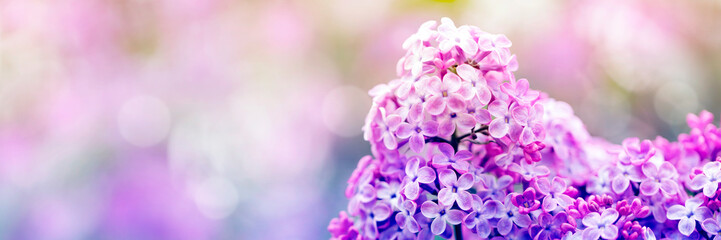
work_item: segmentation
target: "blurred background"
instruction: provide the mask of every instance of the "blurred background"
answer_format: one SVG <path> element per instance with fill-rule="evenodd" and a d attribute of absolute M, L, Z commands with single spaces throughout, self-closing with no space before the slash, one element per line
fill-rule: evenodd
<path fill-rule="evenodd" d="M 0 0 L 0 239 L 328 239 L 327 222 L 348 204 L 343 194 L 347 179 L 360 157 L 370 153 L 368 144 L 362 140 L 361 127 L 371 102 L 366 91 L 395 77 L 395 64 L 404 53 L 400 44 L 425 21 L 449 16 L 459 25 L 476 25 L 489 32 L 506 34 L 514 43 L 512 49 L 521 64 L 516 77 L 529 79 L 532 87 L 571 104 L 592 133 L 617 143 L 629 136 L 652 138 L 659 135 L 671 138 L 686 130 L 685 113 L 707 109 L 719 117 L 721 106 L 721 0 L 670 1 L 624 1 L 546 0 L 528 1 L 324 0 L 290 1 L 167 0 Z"/>

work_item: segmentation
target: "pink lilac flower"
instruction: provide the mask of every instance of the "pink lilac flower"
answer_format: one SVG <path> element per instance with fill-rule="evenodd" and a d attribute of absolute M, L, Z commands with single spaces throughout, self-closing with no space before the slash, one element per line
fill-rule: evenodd
<path fill-rule="evenodd" d="M 453 170 L 447 169 L 439 171 L 438 175 L 440 182 L 443 187 L 438 193 L 438 201 L 444 205 L 451 206 L 455 201 L 462 210 L 468 210 L 471 208 L 472 196 L 467 190 L 471 188 L 474 182 L 474 178 L 472 174 L 468 173 L 462 174 L 460 177 L 456 178 L 456 174 Z"/>
<path fill-rule="evenodd" d="M 664 194 L 668 195 L 672 195 L 676 194 L 677 190 L 677 185 L 673 178 L 676 173 L 676 170 L 674 166 L 668 162 L 663 162 L 658 169 L 655 164 L 651 162 L 646 162 L 642 167 L 642 171 L 646 177 L 640 184 L 640 192 L 645 195 L 649 196 L 657 194 L 660 189 Z"/>
<path fill-rule="evenodd" d="M 623 141 L 623 150 L 619 157 L 620 162 L 624 164 L 631 164 L 637 166 L 643 165 L 647 161 L 653 156 L 655 155 L 656 149 L 650 140 L 645 140 L 641 141 L 637 138 L 628 138 Z"/>
<path fill-rule="evenodd" d="M 545 212 L 550 212 L 555 210 L 558 206 L 565 208 L 570 205 L 575 201 L 570 197 L 564 194 L 566 190 L 567 185 L 565 181 L 558 177 L 554 177 L 552 181 L 549 181 L 549 179 L 544 177 L 545 178 L 539 178 L 534 181 L 534 186 L 543 197 L 542 208 Z"/>
<path fill-rule="evenodd" d="M 626 191 L 630 185 L 631 181 L 636 182 L 641 182 L 643 179 L 643 174 L 639 167 L 635 165 L 618 165 L 619 172 L 618 170 L 612 180 L 612 190 L 617 193 L 620 194 Z"/>
<path fill-rule="evenodd" d="M 401 192 L 400 183 L 397 181 L 391 181 L 389 182 L 379 182 L 376 187 L 376 192 L 377 198 L 384 201 L 389 203 L 394 208 L 399 208 L 401 203 Z"/>
<path fill-rule="evenodd" d="M 438 123 L 434 121 L 427 121 L 423 122 L 421 118 L 414 119 L 409 117 L 409 122 L 404 122 L 400 124 L 396 132 L 397 136 L 402 139 L 409 139 L 410 148 L 415 152 L 419 153 L 423 150 L 425 143 L 425 137 L 435 137 L 438 133 Z M 415 106 L 421 106 L 419 104 Z"/>
<path fill-rule="evenodd" d="M 439 235 L 445 231 L 449 224 L 453 225 L 457 225 L 461 223 L 465 214 L 459 210 L 453 209 L 449 206 L 445 206 L 441 204 L 437 204 L 431 201 L 425 201 L 421 206 L 421 211 L 424 216 L 433 219 L 431 225 L 431 232 L 436 235 Z"/>
<path fill-rule="evenodd" d="M 708 197 L 711 197 L 715 194 L 719 184 L 721 181 L 721 162 L 715 161 L 704 164 L 703 169 L 702 168 L 703 173 L 694 177 L 688 185 L 693 190 L 698 190 L 703 189 L 703 194 Z"/>
<path fill-rule="evenodd" d="M 468 84 L 471 86 L 466 86 L 463 88 L 473 89 L 473 96 L 478 100 L 481 105 L 486 105 L 490 102 L 492 95 L 490 88 L 487 85 L 487 83 L 480 70 L 477 69 L 467 64 L 460 64 L 456 69 L 457 74 L 464 80 L 465 80 L 464 84 Z"/>
<path fill-rule="evenodd" d="M 441 23 L 438 27 L 439 37 L 440 42 L 439 48 L 442 53 L 446 53 L 450 52 L 453 48 L 460 48 L 465 55 L 466 56 L 471 56 L 475 55 L 478 51 L 478 45 L 473 39 L 467 27 L 463 27 L 457 28 L 452 20 L 448 18 L 442 18 Z"/>
<path fill-rule="evenodd" d="M 462 112 L 453 112 L 447 111 L 443 113 L 439 124 L 439 135 L 445 137 L 450 136 L 458 129 L 462 130 L 467 131 L 474 127 L 476 123 L 474 116 L 470 114 Z"/>
<path fill-rule="evenodd" d="M 528 188 L 522 193 L 524 194 L 513 193 L 511 200 L 514 206 L 518 207 L 519 213 L 523 214 L 527 214 L 538 209 L 540 206 L 540 201 L 536 197 L 536 191 L 532 188 Z"/>
<path fill-rule="evenodd" d="M 377 222 L 383 221 L 389 218 L 392 213 L 391 207 L 386 203 L 378 201 L 369 213 L 366 219 L 364 226 L 364 233 L 366 237 L 374 238 L 379 235 L 378 226 Z"/>
<path fill-rule="evenodd" d="M 354 228 L 353 222 L 348 216 L 348 215 L 345 211 L 341 211 L 338 218 L 332 219 L 328 227 L 328 230 L 331 234 L 331 239 L 355 239 L 358 235 L 358 230 Z"/>
<path fill-rule="evenodd" d="M 488 110 L 494 118 L 491 122 L 489 126 L 489 132 L 492 137 L 497 138 L 501 138 L 507 135 L 509 131 L 511 126 L 510 121 L 511 118 L 509 114 L 507 102 L 499 99 L 495 99 L 488 107 Z"/>
<path fill-rule="evenodd" d="M 539 136 L 543 136 L 544 132 L 544 128 L 541 123 L 541 118 L 543 114 L 543 106 L 540 104 L 534 104 L 532 107 L 523 105 L 516 105 L 512 107 L 511 111 L 511 115 L 513 118 L 519 125 L 524 127 L 521 133 L 520 138 L 522 144 L 527 145 L 539 139 Z"/>
<path fill-rule="evenodd" d="M 714 118 L 713 114 L 705 110 L 698 115 L 699 116 L 689 113 L 687 116 L 687 122 L 689 127 L 692 128 L 701 129 L 705 129 L 708 125 L 712 124 Z"/>
<path fill-rule="evenodd" d="M 582 223 L 587 227 L 584 231 L 584 237 L 587 239 L 597 239 L 600 237 L 604 239 L 615 239 L 618 235 L 618 227 L 613 224 L 618 219 L 619 213 L 614 209 L 605 209 L 601 214 L 594 212 L 590 213 L 583 218 Z"/>
<path fill-rule="evenodd" d="M 438 149 L 441 154 L 434 155 L 432 161 L 434 166 L 439 167 L 443 167 L 450 166 L 454 169 L 460 172 L 464 173 L 468 171 L 470 164 L 466 161 L 473 156 L 470 151 L 466 150 L 461 150 L 456 153 L 451 145 L 446 143 L 442 143 L 438 145 Z"/>
<path fill-rule="evenodd" d="M 417 199 L 419 195 L 420 191 L 419 184 L 423 183 L 426 184 L 432 183 L 436 178 L 436 172 L 431 168 L 427 166 L 420 167 L 422 160 L 418 157 L 412 157 L 406 164 L 405 170 L 406 176 L 402 184 L 404 186 L 403 193 L 406 198 L 413 200 Z"/>
<path fill-rule="evenodd" d="M 529 82 L 525 79 L 519 79 L 521 80 L 507 82 L 501 85 L 501 90 L 513 99 L 522 104 L 527 104 L 535 100 L 539 97 L 539 92 L 533 90 L 529 90 Z"/>
<path fill-rule="evenodd" d="M 429 114 L 436 115 L 443 113 L 447 108 L 455 112 L 462 111 L 465 107 L 465 102 L 463 96 L 457 92 L 461 89 L 461 80 L 457 75 L 450 73 L 444 76 L 442 81 L 437 77 L 429 79 L 429 89 L 431 96 L 427 101 L 426 110 Z"/>
<path fill-rule="evenodd" d="M 706 207 L 702 206 L 703 200 L 696 198 L 693 198 L 686 200 L 685 205 L 674 205 L 669 208 L 667 214 L 667 218 L 671 220 L 679 220 L 678 227 L 679 232 L 688 237 L 695 229 L 696 221 L 701 222 L 706 219 L 711 217 L 712 215 L 711 211 Z"/>
<path fill-rule="evenodd" d="M 488 52 L 492 60 L 499 63 L 507 62 L 510 54 L 510 53 L 506 50 L 512 46 L 511 42 L 505 35 L 499 34 L 495 35 L 491 35 L 488 37 L 479 38 L 478 44 L 481 51 Z"/>

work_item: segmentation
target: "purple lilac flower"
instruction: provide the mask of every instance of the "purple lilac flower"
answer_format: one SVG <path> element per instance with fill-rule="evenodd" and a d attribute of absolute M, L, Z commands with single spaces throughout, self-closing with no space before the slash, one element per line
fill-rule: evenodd
<path fill-rule="evenodd" d="M 428 184 L 433 182 L 436 178 L 436 174 L 434 170 L 427 166 L 420 167 L 421 165 L 421 159 L 418 157 L 412 157 L 406 164 L 405 170 L 406 176 L 403 182 L 403 192 L 406 198 L 413 200 L 417 199 L 420 192 L 420 188 L 419 184 L 422 183 Z"/>
<path fill-rule="evenodd" d="M 519 79 L 521 80 L 507 82 L 501 85 L 501 90 L 515 100 L 522 104 L 526 104 L 532 102 L 530 101 L 536 100 L 539 96 L 539 92 L 533 90 L 529 90 L 529 82 L 525 79 Z"/>
<path fill-rule="evenodd" d="M 714 217 L 705 219 L 701 224 L 702 227 L 709 235 L 714 236 L 713 240 L 721 240 L 721 213 L 716 213 Z"/>
<path fill-rule="evenodd" d="M 641 183 L 639 188 L 641 193 L 648 196 L 654 195 L 658 193 L 659 189 L 666 195 L 672 195 L 676 194 L 677 190 L 677 185 L 673 178 L 676 174 L 676 170 L 674 166 L 668 162 L 663 162 L 658 169 L 655 164 L 651 162 L 646 162 L 642 167 L 642 171 L 646 177 Z"/>
<path fill-rule="evenodd" d="M 471 188 L 474 182 L 474 178 L 472 174 L 468 173 L 462 174 L 457 180 L 455 171 L 449 169 L 439 170 L 438 175 L 440 182 L 443 187 L 438 193 L 438 199 L 441 204 L 448 206 L 452 206 L 455 201 L 462 210 L 468 210 L 471 208 L 472 198 L 471 194 L 467 190 Z"/>
<path fill-rule="evenodd" d="M 497 227 L 499 233 L 504 236 L 508 235 L 515 225 L 521 228 L 528 227 L 532 222 L 531 218 L 527 213 L 523 213 L 519 212 L 519 208 L 513 204 L 511 199 L 511 195 L 508 195 L 504 203 L 498 211 L 495 217 L 498 218 Z"/>
<path fill-rule="evenodd" d="M 688 236 L 695 230 L 696 222 L 697 221 L 701 222 L 706 219 L 711 217 L 712 215 L 711 211 L 707 207 L 701 206 L 704 201 L 697 198 L 693 198 L 686 200 L 685 205 L 674 205 L 669 208 L 667 214 L 667 218 L 671 220 L 679 220 L 678 228 L 679 232 L 686 236 Z"/>
<path fill-rule="evenodd" d="M 467 150 L 462 150 L 455 152 L 453 148 L 450 144 L 445 143 L 439 143 L 438 148 L 441 154 L 434 155 L 432 161 L 434 166 L 439 167 L 443 167 L 450 166 L 454 169 L 460 172 L 464 173 L 468 171 L 470 164 L 466 160 L 473 156 L 471 152 Z"/>
<path fill-rule="evenodd" d="M 411 233 L 416 233 L 420 231 L 420 226 L 414 217 L 417 209 L 417 205 L 414 201 L 410 200 L 406 200 L 401 204 L 399 213 L 395 215 L 395 220 L 401 229 L 408 229 Z"/>
<path fill-rule="evenodd" d="M 449 206 L 445 206 L 441 204 L 437 204 L 431 201 L 425 201 L 421 206 L 421 211 L 424 216 L 433 219 L 431 225 L 431 232 L 436 235 L 439 235 L 449 228 L 448 224 L 455 225 L 459 225 L 462 221 L 464 216 L 464 212 L 457 210 L 453 209 Z"/>
<path fill-rule="evenodd" d="M 472 211 L 463 218 L 463 223 L 467 228 L 472 230 L 476 232 L 481 238 L 486 238 L 490 235 L 493 230 L 489 220 L 495 217 L 499 214 L 502 203 L 496 200 L 489 200 L 484 203 L 482 199 L 476 195 L 474 195 Z"/>
<path fill-rule="evenodd" d="M 475 55 L 478 51 L 478 45 L 473 39 L 467 27 L 463 26 L 459 28 L 457 28 L 452 20 L 448 18 L 441 18 L 441 25 L 438 26 L 439 38 L 441 41 L 439 48 L 442 53 L 446 53 L 450 52 L 453 48 L 460 48 L 465 55 L 466 56 L 471 56 Z"/>
<path fill-rule="evenodd" d="M 447 111 L 441 114 L 438 130 L 438 135 L 446 137 L 450 136 L 458 129 L 463 131 L 467 131 L 471 129 L 476 125 L 476 121 L 474 116 L 470 114 L 462 112 L 457 112 Z"/>
<path fill-rule="evenodd" d="M 575 201 L 570 197 L 564 194 L 566 190 L 567 184 L 564 180 L 558 177 L 554 177 L 552 181 L 550 181 L 545 177 L 543 178 L 539 178 L 534 181 L 534 186 L 543 197 L 542 208 L 545 212 L 550 212 L 555 210 L 559 206 L 565 208 L 570 205 Z"/>
<path fill-rule="evenodd" d="M 574 227 L 568 223 L 568 215 L 564 212 L 560 212 L 553 216 L 546 212 L 542 212 L 537 218 L 537 222 L 529 227 L 529 233 L 531 237 L 535 240 L 543 240 L 560 239 L 563 234 L 564 230 L 574 229 Z"/>
<path fill-rule="evenodd" d="M 529 163 L 526 161 L 520 161 L 520 165 L 516 163 L 511 163 L 508 168 L 508 170 L 515 172 L 521 175 L 526 181 L 530 181 L 535 178 L 540 177 L 545 177 L 549 175 L 551 171 L 547 167 L 534 163 Z"/>
<path fill-rule="evenodd" d="M 507 135 L 510 129 L 510 121 L 511 117 L 508 110 L 508 103 L 500 99 L 496 99 L 488 105 L 488 110 L 494 118 L 491 122 L 489 126 L 489 132 L 492 137 L 497 138 L 501 138 Z"/>
<path fill-rule="evenodd" d="M 698 190 L 703 189 L 703 194 L 708 197 L 711 197 L 715 194 L 719 184 L 721 181 L 721 162 L 714 161 L 705 164 L 702 169 L 703 173 L 694 177 L 689 184 L 689 188 L 693 190 Z"/>
<path fill-rule="evenodd" d="M 385 108 L 379 108 L 380 113 L 380 117 L 374 122 L 378 125 L 377 129 L 381 132 L 376 135 L 375 141 L 382 141 L 384 145 L 387 149 L 393 149 L 397 147 L 397 142 L 395 132 L 402 120 L 399 115 L 393 114 L 387 114 Z"/>
<path fill-rule="evenodd" d="M 618 235 L 618 227 L 613 224 L 618 219 L 619 213 L 614 209 L 605 209 L 601 214 L 594 212 L 590 213 L 583 218 L 582 223 L 587 227 L 584 231 L 584 237 L 587 239 L 597 239 L 600 237 L 604 239 L 615 239 Z"/>
<path fill-rule="evenodd" d="M 478 100 L 481 105 L 486 105 L 491 101 L 492 94 L 489 88 L 485 79 L 482 75 L 481 71 L 467 64 L 462 64 L 455 69 L 458 74 L 465 82 L 464 84 L 469 84 L 470 86 L 463 87 L 473 89 L 473 96 Z"/>
<path fill-rule="evenodd" d="M 401 192 L 400 183 L 397 181 L 392 181 L 388 182 L 379 182 L 376 187 L 376 192 L 377 198 L 386 202 L 390 203 L 391 207 L 396 209 L 400 207 L 401 202 Z"/>
<path fill-rule="evenodd" d="M 490 198 L 496 200 L 500 200 L 504 199 L 506 190 L 513 182 L 513 180 L 510 176 L 506 175 L 502 176 L 499 178 L 489 175 L 484 175 L 481 177 L 484 189 L 478 191 L 478 195 L 483 199 Z"/>

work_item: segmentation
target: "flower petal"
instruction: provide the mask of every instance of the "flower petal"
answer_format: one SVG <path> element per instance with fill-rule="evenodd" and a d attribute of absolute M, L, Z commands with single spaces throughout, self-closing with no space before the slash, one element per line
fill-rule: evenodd
<path fill-rule="evenodd" d="M 430 218 L 435 218 L 439 216 L 440 208 L 437 204 L 429 200 L 430 201 L 425 201 L 421 206 L 421 212 L 425 217 Z"/>
<path fill-rule="evenodd" d="M 658 193 L 661 184 L 650 179 L 648 179 L 643 181 L 640 185 L 640 192 L 645 195 L 648 196 L 652 196 Z"/>
<path fill-rule="evenodd" d="M 616 176 L 612 181 L 612 190 L 617 193 L 620 194 L 624 192 L 629 187 L 630 183 L 630 182 L 627 178 L 620 175 L 618 176 Z"/>
<path fill-rule="evenodd" d="M 504 236 L 508 235 L 512 229 L 513 225 L 513 222 L 507 217 L 502 217 L 498 222 L 496 227 L 499 233 Z"/>
<path fill-rule="evenodd" d="M 425 140 L 423 136 L 420 134 L 414 134 L 409 138 L 410 147 L 413 151 L 417 153 L 421 153 L 423 148 L 425 144 Z"/>
<path fill-rule="evenodd" d="M 709 178 L 704 175 L 697 175 L 688 183 L 688 187 L 693 190 L 699 190 L 703 188 L 708 182 L 709 184 Z"/>
<path fill-rule="evenodd" d="M 707 219 L 702 222 L 702 228 L 706 231 L 711 233 L 715 233 L 721 231 L 721 227 L 718 222 L 714 219 Z"/>
<path fill-rule="evenodd" d="M 413 157 L 406 163 L 405 170 L 406 175 L 412 178 L 415 177 L 418 171 L 420 163 L 420 161 L 418 157 Z"/>
<path fill-rule="evenodd" d="M 442 186 L 451 187 L 455 185 L 457 181 L 456 174 L 453 170 L 448 169 L 444 169 L 438 172 L 440 173 L 438 174 L 440 182 Z"/>
<path fill-rule="evenodd" d="M 497 118 L 492 121 L 491 122 L 489 126 L 489 132 L 492 137 L 497 138 L 501 138 L 505 136 L 508 132 L 509 130 L 509 126 L 506 122 L 505 123 L 503 118 Z"/>
<path fill-rule="evenodd" d="M 683 206 L 681 205 L 676 205 L 669 207 L 666 214 L 666 217 L 671 220 L 679 220 L 686 217 L 690 212 Z"/>
<path fill-rule="evenodd" d="M 547 196 L 543 198 L 542 209 L 546 212 L 550 212 L 556 209 L 558 205 L 558 201 L 556 199 L 549 196 Z"/>
<path fill-rule="evenodd" d="M 411 182 L 405 186 L 404 193 L 404 194 L 406 197 L 407 198 L 413 200 L 417 199 L 419 197 L 420 189 L 419 184 L 416 182 Z"/>
<path fill-rule="evenodd" d="M 601 221 L 601 215 L 596 212 L 592 212 L 588 214 L 582 219 L 582 222 L 585 226 L 590 227 L 594 227 L 600 225 Z"/>
<path fill-rule="evenodd" d="M 434 219 L 431 224 L 431 232 L 435 235 L 439 235 L 444 232 L 446 227 L 446 222 L 440 217 L 438 217 Z"/>
<path fill-rule="evenodd" d="M 616 239 L 618 236 L 618 228 L 614 225 L 607 225 L 601 232 L 601 236 L 603 239 L 607 239 L 611 240 L 612 239 Z"/>
<path fill-rule="evenodd" d="M 445 217 L 448 223 L 452 224 L 453 225 L 457 225 L 461 223 L 465 214 L 465 212 L 458 210 L 454 209 L 448 211 Z"/>
<path fill-rule="evenodd" d="M 436 177 L 435 171 L 431 168 L 426 166 L 425 167 L 421 167 L 418 171 L 418 173 L 417 177 L 418 177 L 417 181 L 421 183 L 430 183 L 434 181 L 435 181 Z"/>
<path fill-rule="evenodd" d="M 432 115 L 438 115 L 442 113 L 445 109 L 446 105 L 446 101 L 440 96 L 436 95 L 437 96 L 433 96 L 427 100 L 426 105 L 426 112 L 427 112 Z"/>
<path fill-rule="evenodd" d="M 470 189 L 473 185 L 475 181 L 474 177 L 472 174 L 466 173 L 459 177 L 456 184 L 459 189 L 464 190 Z"/>
<path fill-rule="evenodd" d="M 455 199 L 454 196 L 454 194 L 452 193 L 450 188 L 446 187 L 447 188 L 442 188 L 438 193 L 438 201 L 444 205 L 448 206 L 452 205 Z"/>
<path fill-rule="evenodd" d="M 461 192 L 457 193 L 457 199 L 456 199 L 459 206 L 462 210 L 468 210 L 472 208 L 472 196 L 469 192 L 465 191 L 459 191 Z"/>
<path fill-rule="evenodd" d="M 658 173 L 658 170 L 655 164 L 651 162 L 646 162 L 646 163 L 642 165 L 642 171 L 645 176 L 649 178 L 653 178 L 657 177 Z"/>
<path fill-rule="evenodd" d="M 696 222 L 694 220 L 687 218 L 681 218 L 678 224 L 678 228 L 680 233 L 686 236 L 688 236 L 694 231 Z"/>

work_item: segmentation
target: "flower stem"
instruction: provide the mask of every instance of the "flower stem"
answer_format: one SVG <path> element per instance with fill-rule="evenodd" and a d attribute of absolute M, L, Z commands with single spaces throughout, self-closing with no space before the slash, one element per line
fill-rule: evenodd
<path fill-rule="evenodd" d="M 454 235 L 456 240 L 461 240 L 463 239 L 462 234 L 461 224 L 457 224 L 459 225 L 454 225 Z"/>

